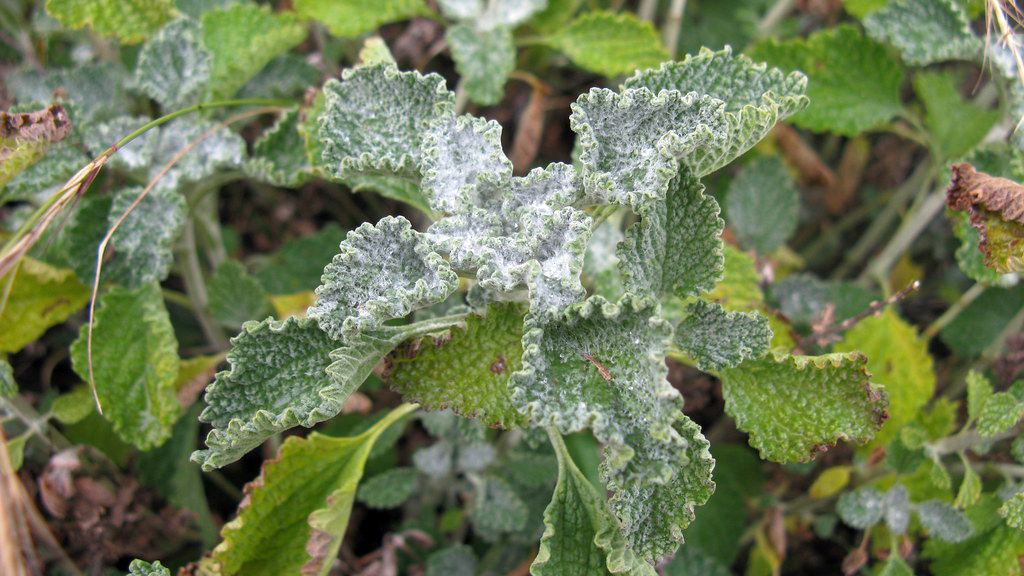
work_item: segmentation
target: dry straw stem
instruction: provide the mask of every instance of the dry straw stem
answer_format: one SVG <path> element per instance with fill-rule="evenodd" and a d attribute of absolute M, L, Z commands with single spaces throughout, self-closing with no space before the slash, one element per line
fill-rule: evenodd
<path fill-rule="evenodd" d="M 1017 35 L 1017 29 L 1024 26 L 1024 13 L 1015 1 L 999 0 L 985 0 L 986 22 L 986 49 L 991 44 L 993 33 L 998 37 L 998 42 L 1004 45 L 1013 57 L 1017 73 L 1017 80 L 1024 86 L 1024 47 L 1021 40 Z M 1024 121 L 1022 117 L 1017 127 Z"/>

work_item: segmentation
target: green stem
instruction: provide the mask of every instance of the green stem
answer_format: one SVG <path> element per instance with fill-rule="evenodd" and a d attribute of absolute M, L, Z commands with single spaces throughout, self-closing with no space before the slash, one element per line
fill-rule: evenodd
<path fill-rule="evenodd" d="M 989 444 L 1017 436 L 1022 432 L 1019 425 L 990 437 L 983 436 L 975 430 L 969 430 L 926 444 L 926 453 L 940 457 L 946 455 L 960 452 L 980 445 Z"/>
<path fill-rule="evenodd" d="M 220 349 L 225 349 L 228 345 L 228 340 L 223 330 L 211 317 L 208 310 L 208 297 L 195 243 L 195 231 L 193 222 L 190 220 L 185 223 L 181 241 L 182 267 L 182 276 L 184 281 L 186 292 L 193 303 L 193 311 L 208 342 L 215 344 Z"/>
<path fill-rule="evenodd" d="M 965 292 L 938 318 L 934 321 L 923 331 L 922 336 L 925 340 L 930 340 L 953 321 L 960 313 L 984 292 L 988 285 L 980 283 L 976 283 Z"/>

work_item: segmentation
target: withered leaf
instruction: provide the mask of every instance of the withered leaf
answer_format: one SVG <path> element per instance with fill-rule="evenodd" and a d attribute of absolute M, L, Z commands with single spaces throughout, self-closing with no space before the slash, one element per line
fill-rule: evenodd
<path fill-rule="evenodd" d="M 1024 186 L 1006 178 L 993 176 L 976 170 L 969 162 L 952 165 L 952 176 L 950 186 L 946 189 L 948 207 L 968 213 L 972 227 L 978 231 L 980 237 L 979 248 L 985 255 L 985 265 L 1002 272 L 1024 272 Z"/>

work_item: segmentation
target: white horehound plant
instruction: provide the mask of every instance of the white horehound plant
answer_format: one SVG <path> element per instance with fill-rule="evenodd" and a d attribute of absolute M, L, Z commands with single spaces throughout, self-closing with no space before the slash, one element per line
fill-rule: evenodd
<path fill-rule="evenodd" d="M 192 455 L 207 471 L 233 462 L 271 436 L 297 425 L 310 426 L 333 417 L 381 361 L 402 344 L 444 334 L 447 340 L 429 353 L 397 355 L 390 382 L 402 395 L 429 410 L 446 408 L 496 428 L 545 427 L 558 457 L 558 485 L 544 516 L 545 529 L 533 570 L 535 574 L 654 573 L 652 564 L 677 548 L 696 508 L 712 496 L 714 461 L 698 426 L 682 413 L 682 396 L 667 382 L 666 354 L 681 354 L 722 378 L 727 410 L 765 458 L 780 461 L 805 460 L 840 439 L 863 441 L 872 437 L 885 418 L 886 396 L 870 380 L 860 353 L 802 357 L 771 349 L 772 332 L 766 316 L 705 298 L 724 276 L 723 223 L 717 201 L 705 193 L 700 179 L 734 160 L 761 140 L 776 123 L 806 107 L 804 75 L 783 73 L 725 51 L 709 51 L 630 76 L 619 90 L 595 88 L 577 99 L 570 119 L 580 154 L 576 165 L 555 163 L 517 178 L 500 145 L 501 127 L 495 122 L 455 113 L 455 98 L 438 75 L 400 71 L 388 57 L 378 57 L 326 84 L 314 160 L 328 178 L 401 196 L 426 209 L 433 221 L 422 233 L 403 217 L 388 217 L 350 232 L 324 273 L 308 317 L 245 323 L 228 357 L 231 366 L 207 390 L 202 420 L 213 425 L 204 449 Z M 253 504 L 224 529 L 225 542 L 214 553 L 229 571 L 239 532 L 261 525 L 252 515 L 261 489 L 277 488 L 296 494 L 319 489 L 330 495 L 308 519 L 315 532 L 307 544 L 314 573 L 325 569 L 345 530 L 353 487 L 321 486 L 328 463 L 319 463 L 312 472 L 267 471 L 252 493 Z M 560 436 L 588 429 L 605 448 L 599 474 L 611 497 L 587 483 L 568 454 Z M 461 296 L 459 286 L 468 279 L 471 311 L 399 324 L 395 321 Z M 611 211 L 637 215 L 613 251 L 602 244 Z M 314 434 L 306 441 L 286 442 L 282 455 L 337 441 Z M 584 259 L 596 261 L 602 280 L 584 287 Z M 683 303 L 684 314 L 670 314 L 663 305 L 667 298 Z M 326 548 L 310 549 L 317 534 L 328 534 Z M 380 435 L 380 424 L 363 436 Z"/>

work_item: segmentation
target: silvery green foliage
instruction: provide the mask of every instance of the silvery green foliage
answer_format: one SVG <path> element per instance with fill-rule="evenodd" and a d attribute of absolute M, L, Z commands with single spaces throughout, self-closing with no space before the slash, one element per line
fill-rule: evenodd
<path fill-rule="evenodd" d="M 161 281 L 167 277 L 174 259 L 173 250 L 174 244 L 185 221 L 185 198 L 176 191 L 160 188 L 153 189 L 128 213 L 129 208 L 143 190 L 142 188 L 124 188 L 115 194 L 108 216 L 107 229 L 112 228 L 127 213 L 112 237 L 108 249 L 115 257 L 104 265 L 103 275 L 130 288 L 135 288 L 153 281 Z"/>
<path fill-rule="evenodd" d="M 851 492 L 844 492 L 837 503 L 837 512 L 843 522 L 855 528 L 865 529 L 875 525 L 883 518 L 886 506 L 886 499 L 882 494 L 873 488 L 864 488 Z"/>
<path fill-rule="evenodd" d="M 763 255 L 772 253 L 786 242 L 797 227 L 800 203 L 795 183 L 785 164 L 777 156 L 764 156 L 747 164 L 729 186 L 726 205 L 730 229 L 734 231 L 743 249 L 752 249 Z"/>
<path fill-rule="evenodd" d="M 376 329 L 388 320 L 404 317 L 412 311 L 446 299 L 458 287 L 458 278 L 444 258 L 434 250 L 428 237 L 412 229 L 410 222 L 402 217 L 385 217 L 375 226 L 368 223 L 349 233 L 341 246 L 341 251 L 325 269 L 321 286 L 316 289 L 317 303 L 307 311 L 309 316 L 317 320 L 322 330 L 334 339 L 351 341 L 362 331 Z"/>
<path fill-rule="evenodd" d="M 171 110 L 198 103 L 210 78 L 213 64 L 211 53 L 203 47 L 201 26 L 194 20 L 182 18 L 168 24 L 143 45 L 135 71 L 135 82 L 140 89 L 167 109 Z"/>
<path fill-rule="evenodd" d="M 157 187 L 171 189 L 190 183 L 199 182 L 225 167 L 235 167 L 241 164 L 245 154 L 245 144 L 240 136 L 224 127 L 216 128 L 216 124 L 211 121 L 195 121 L 188 119 L 179 119 L 160 128 L 158 140 L 148 172 L 149 178 L 154 178 L 183 150 L 210 131 L 215 130 L 196 144 L 158 179 Z"/>
<path fill-rule="evenodd" d="M 129 576 L 170 576 L 171 572 L 158 561 L 151 563 L 136 559 L 132 561 L 129 567 Z"/>
<path fill-rule="evenodd" d="M 904 62 L 912 65 L 923 66 L 947 60 L 978 60 L 982 55 L 982 41 L 973 31 L 965 8 L 953 0 L 894 0 L 866 17 L 863 22 L 865 30 L 870 38 L 893 45 L 899 50 Z"/>
<path fill-rule="evenodd" d="M 938 500 L 932 500 L 918 504 L 914 508 L 922 525 L 929 532 L 931 537 L 936 538 L 944 542 L 956 543 L 965 541 L 972 536 L 973 530 L 969 519 L 960 511 Z"/>
<path fill-rule="evenodd" d="M 698 300 L 689 306 L 690 315 L 679 324 L 675 336 L 675 342 L 694 359 L 699 369 L 715 371 L 738 366 L 744 359 L 757 359 L 767 352 L 773 335 L 766 317 L 757 313 L 728 311 L 719 304 Z"/>
<path fill-rule="evenodd" d="M 153 160 L 159 140 L 159 131 L 151 130 L 137 137 L 114 154 L 107 163 L 106 167 L 128 173 L 144 179 Z M 130 133 L 148 123 L 150 119 L 146 117 L 122 116 L 104 122 L 98 123 L 83 135 L 83 142 L 93 157 L 97 156 Z"/>
<path fill-rule="evenodd" d="M 908 490 L 898 483 L 883 494 L 872 488 L 864 488 L 843 494 L 837 504 L 837 512 L 844 523 L 861 530 L 870 528 L 884 519 L 888 528 L 896 534 L 905 532 L 909 524 L 909 518 L 911 511 L 917 514 L 922 526 L 933 537 L 944 542 L 957 543 L 972 537 L 973 530 L 969 519 L 960 511 L 938 500 L 932 500 L 916 504 L 909 503 Z"/>
<path fill-rule="evenodd" d="M 281 116 L 274 125 L 263 133 L 254 145 L 252 155 L 245 161 L 244 169 L 248 175 L 260 181 L 265 181 L 277 186 L 298 187 L 313 178 L 314 170 L 306 153 L 305 142 L 297 127 L 301 120 L 300 110 L 294 108 Z"/>
<path fill-rule="evenodd" d="M 461 544 L 457 544 L 431 553 L 426 562 L 426 576 L 473 576 L 476 572 L 477 559 L 471 547 Z"/>
<path fill-rule="evenodd" d="M 75 103 L 76 114 L 72 115 L 72 121 L 76 124 L 75 131 L 80 133 L 84 124 L 108 119 L 121 115 L 130 108 L 127 91 L 127 73 L 121 68 L 108 62 L 83 64 L 71 69 L 21 70 L 10 73 L 5 79 L 5 83 L 12 96 L 19 102 L 51 103 L 55 93 L 67 94 L 64 99 Z"/>
<path fill-rule="evenodd" d="M 884 515 L 886 524 L 890 531 L 895 534 L 904 534 L 909 526 L 910 516 L 909 492 L 902 484 L 895 485 L 886 492 L 885 514 Z"/>

